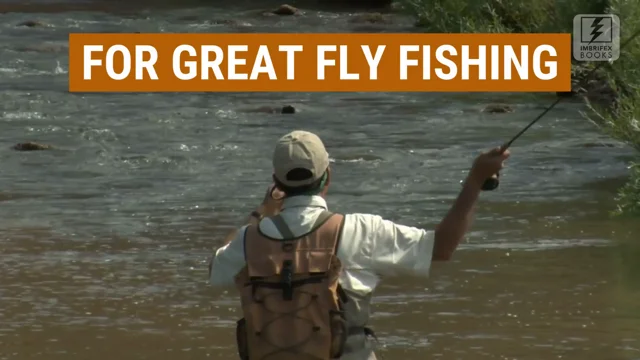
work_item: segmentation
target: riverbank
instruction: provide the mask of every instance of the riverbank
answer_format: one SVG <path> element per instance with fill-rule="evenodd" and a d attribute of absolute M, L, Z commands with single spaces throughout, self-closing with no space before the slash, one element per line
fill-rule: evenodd
<path fill-rule="evenodd" d="M 417 16 L 416 26 L 426 32 L 467 33 L 476 32 L 505 33 L 554 32 L 571 33 L 573 17 L 578 14 L 592 14 L 611 13 L 620 16 L 622 41 L 628 38 L 640 28 L 640 3 L 622 0 L 567 0 L 560 3 L 553 0 L 493 0 L 489 1 L 449 0 L 406 0 L 402 5 Z M 640 115 L 640 41 L 637 39 L 622 50 L 620 59 L 593 74 L 589 71 L 596 65 L 592 63 L 574 63 L 574 86 L 581 84 L 582 89 L 575 95 L 585 100 L 587 105 L 586 118 L 594 123 L 606 134 L 635 148 L 638 152 L 637 159 L 629 165 L 630 175 L 628 182 L 618 191 L 616 214 L 640 216 L 640 125 L 637 120 Z"/>

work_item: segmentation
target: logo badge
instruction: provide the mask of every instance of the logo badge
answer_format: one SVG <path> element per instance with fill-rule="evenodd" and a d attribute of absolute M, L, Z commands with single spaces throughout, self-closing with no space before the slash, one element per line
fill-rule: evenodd
<path fill-rule="evenodd" d="M 620 55 L 620 24 L 618 15 L 606 14 L 580 14 L 574 17 L 573 24 L 573 56 L 575 60 L 582 61 L 613 61 L 618 59 Z"/>

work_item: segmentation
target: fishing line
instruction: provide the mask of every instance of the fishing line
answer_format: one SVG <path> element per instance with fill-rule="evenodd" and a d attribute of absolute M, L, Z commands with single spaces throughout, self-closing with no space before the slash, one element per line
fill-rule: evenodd
<path fill-rule="evenodd" d="M 510 146 L 530 128 L 542 118 L 560 102 L 565 97 L 558 97 L 555 101 L 511 139 L 505 143 L 500 148 L 500 154 L 504 153 Z M 495 176 L 488 179 L 483 183 L 482 190 L 487 191 L 495 190 L 499 185 L 499 172 Z M 602 61 L 593 68 L 581 81 L 588 81 L 595 72 L 602 66 L 609 63 L 609 61 Z M 640 33 L 640 29 L 633 34 L 624 42 L 620 46 L 620 51 L 633 41 Z M 577 86 L 576 90 L 572 89 L 572 92 L 579 90 L 583 86 Z M 578 85 L 583 85 L 585 84 L 578 83 Z"/>

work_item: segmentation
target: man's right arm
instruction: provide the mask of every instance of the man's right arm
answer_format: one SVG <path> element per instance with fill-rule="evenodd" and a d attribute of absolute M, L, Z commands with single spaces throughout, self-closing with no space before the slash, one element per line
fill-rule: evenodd
<path fill-rule="evenodd" d="M 446 261 L 450 259 L 465 235 L 473 223 L 475 212 L 475 207 L 481 191 L 482 183 L 470 176 L 469 176 L 465 182 L 462 190 L 451 208 L 435 230 L 435 238 L 432 256 L 433 261 Z"/>
<path fill-rule="evenodd" d="M 498 173 L 503 167 L 503 162 L 509 158 L 510 154 L 508 150 L 502 151 L 501 147 L 483 153 L 477 157 L 459 195 L 447 214 L 436 228 L 434 246 L 432 254 L 434 260 L 449 260 L 473 222 L 476 204 L 485 181 L 489 178 Z"/>
<path fill-rule="evenodd" d="M 378 275 L 389 276 L 405 273 L 409 273 L 421 276 L 428 276 L 431 264 L 434 241 L 434 232 L 414 227 L 397 224 L 378 215 L 357 213 L 346 215 L 342 236 L 344 241 L 340 241 L 339 256 L 347 268 L 354 270 L 369 270 Z"/>
<path fill-rule="evenodd" d="M 392 275 L 401 272 L 410 272 L 417 275 L 428 275 L 432 260 L 449 260 L 473 221 L 475 206 L 484 182 L 503 167 L 503 163 L 509 156 L 509 152 L 497 148 L 479 155 L 476 159 L 462 190 L 450 210 L 433 232 L 415 227 L 400 225 L 376 215 L 366 214 L 346 214 L 342 237 L 349 240 L 340 242 L 339 255 L 348 268 L 355 270 L 371 270 L 378 275 Z"/>

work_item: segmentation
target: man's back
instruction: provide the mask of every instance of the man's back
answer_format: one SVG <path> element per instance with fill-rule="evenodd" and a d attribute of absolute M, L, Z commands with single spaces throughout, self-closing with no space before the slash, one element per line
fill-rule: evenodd
<path fill-rule="evenodd" d="M 341 261 L 344 270 L 340 281 L 344 289 L 362 295 L 366 295 L 376 289 L 381 276 L 388 276 L 406 272 L 424 276 L 428 275 L 431 263 L 434 232 L 407 226 L 399 225 L 375 215 L 354 213 L 346 215 L 337 254 Z M 298 196 L 285 200 L 280 215 L 295 236 L 305 234 L 311 229 L 319 215 L 327 208 L 326 202 L 321 196 Z M 219 249 L 214 258 L 210 280 L 211 284 L 224 286 L 233 284 L 233 277 L 244 267 L 244 235 L 246 227 L 244 225 L 228 245 Z M 261 232 L 272 238 L 282 238 L 276 227 L 270 219 L 266 218 L 259 224 Z"/>
<path fill-rule="evenodd" d="M 343 268 L 339 281 L 349 300 L 345 312 L 351 327 L 368 325 L 369 321 L 371 296 L 381 277 L 405 273 L 411 273 L 424 276 L 428 275 L 434 238 L 433 232 L 395 224 L 376 215 L 364 214 L 347 214 L 344 218 L 344 222 L 338 246 L 337 256 L 341 261 Z M 320 214 L 328 208 L 325 201 L 321 196 L 295 196 L 284 201 L 280 215 L 295 237 L 308 233 L 312 228 Z M 235 277 L 245 264 L 244 238 L 246 227 L 243 227 L 226 247 L 219 249 L 213 262 L 210 280 L 213 285 L 232 285 Z M 349 350 L 341 359 L 373 359 L 372 345 L 363 333 L 352 333 L 346 344 Z M 275 224 L 268 217 L 259 222 L 260 232 L 269 237 L 279 239 L 283 238 Z"/>

